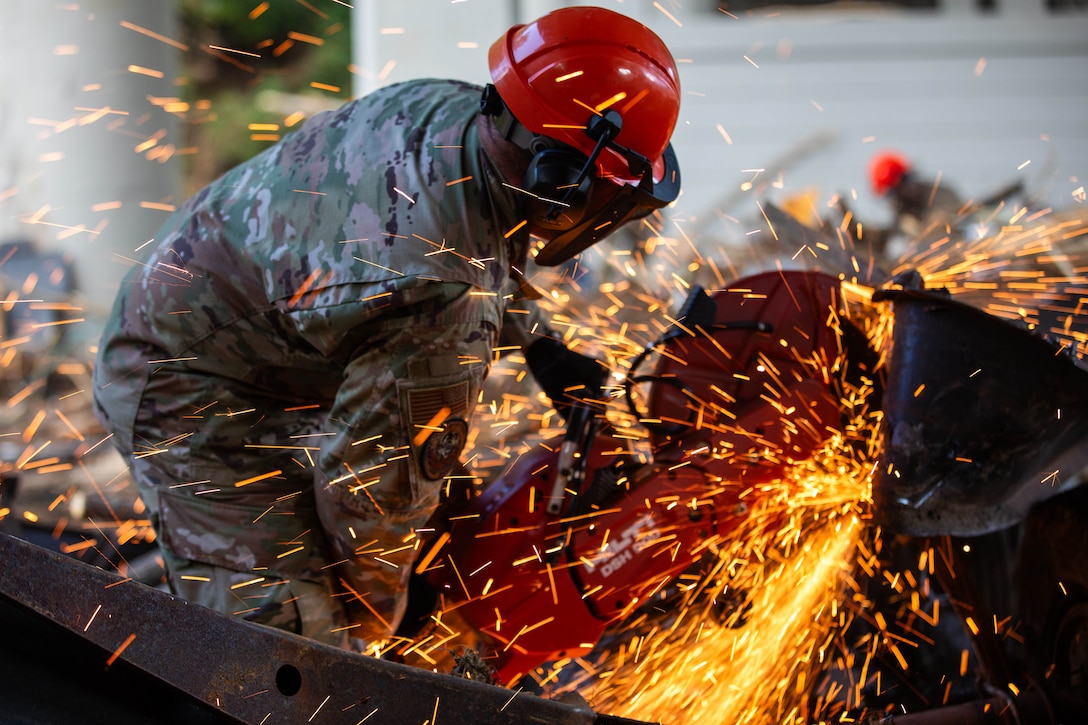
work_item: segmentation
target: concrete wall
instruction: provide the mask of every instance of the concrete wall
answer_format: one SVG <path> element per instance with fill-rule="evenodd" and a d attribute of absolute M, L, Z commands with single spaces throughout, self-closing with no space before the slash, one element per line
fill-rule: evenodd
<path fill-rule="evenodd" d="M 77 2 L 4 2 L 0 18 L 0 242 L 25 239 L 45 250 L 60 251 L 74 263 L 77 287 L 91 315 L 110 304 L 127 265 L 117 255 L 135 257 L 135 249 L 147 241 L 166 217 L 168 207 L 178 203 L 174 155 L 178 152 L 174 117 L 161 103 L 175 94 L 177 48 L 142 31 L 173 39 L 177 35 L 172 3 L 140 0 L 81 0 Z"/>

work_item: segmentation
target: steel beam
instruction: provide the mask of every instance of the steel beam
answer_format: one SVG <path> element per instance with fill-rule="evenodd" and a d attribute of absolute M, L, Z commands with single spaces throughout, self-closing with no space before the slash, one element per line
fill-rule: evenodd
<path fill-rule="evenodd" d="M 591 709 L 336 649 L 289 633 L 239 620 L 0 533 L 0 627 L 0 644 L 11 638 L 10 626 L 18 623 L 20 610 L 47 624 L 55 641 L 53 681 L 42 683 L 59 698 L 67 697 L 64 681 L 66 650 L 90 645 L 92 662 L 97 651 L 99 673 L 132 668 L 157 683 L 176 709 L 178 699 L 207 717 L 193 722 L 273 725 L 278 722 L 356 725 L 468 723 L 494 725 L 545 723 L 560 725 L 616 725 L 637 722 L 598 714 Z M 6 708 L 19 701 L 20 692 L 12 692 L 0 681 Z M 142 712 L 145 721 L 160 721 L 155 712 Z M 18 663 L 8 663 L 7 672 L 18 671 Z M 125 693 L 113 693 L 123 703 Z"/>

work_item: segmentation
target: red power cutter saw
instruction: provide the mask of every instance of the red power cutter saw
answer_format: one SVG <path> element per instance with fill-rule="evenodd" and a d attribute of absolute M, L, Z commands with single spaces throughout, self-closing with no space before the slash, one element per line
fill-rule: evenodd
<path fill-rule="evenodd" d="M 716 543 L 733 535 L 752 505 L 753 485 L 779 477 L 792 462 L 808 457 L 841 426 L 840 395 L 844 339 L 840 282 L 818 271 L 769 272 L 749 277 L 711 295 L 698 288 L 691 293 L 674 326 L 634 361 L 625 386 L 628 404 L 651 433 L 652 462 L 634 455 L 622 439 L 610 436 L 593 410 L 576 406 L 568 415 L 567 436 L 541 443 L 521 457 L 475 499 L 456 508 L 421 553 L 415 570 L 441 595 L 443 612 L 454 610 L 479 633 L 500 681 L 508 684 L 545 662 L 588 654 L 608 628 L 663 591 L 667 584 L 698 561 Z M 638 410 L 631 388 L 647 385 L 646 410 Z M 656 370 L 640 375 L 636 369 L 656 351 Z"/>

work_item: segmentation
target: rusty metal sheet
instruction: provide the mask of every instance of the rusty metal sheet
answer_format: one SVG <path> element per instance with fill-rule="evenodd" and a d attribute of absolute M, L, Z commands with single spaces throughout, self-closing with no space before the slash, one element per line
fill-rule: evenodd
<path fill-rule="evenodd" d="M 599 715 L 586 707 L 566 704 L 519 692 L 343 651 L 285 632 L 235 619 L 0 533 L 0 601 L 24 608 L 62 629 L 69 640 L 98 647 L 101 667 L 133 667 L 220 717 L 207 722 L 235 722 L 249 724 L 301 723 L 356 725 L 470 723 L 485 725 L 544 723 L 559 725 L 637 725 L 635 721 Z M 57 654 L 59 670 L 64 653 Z"/>

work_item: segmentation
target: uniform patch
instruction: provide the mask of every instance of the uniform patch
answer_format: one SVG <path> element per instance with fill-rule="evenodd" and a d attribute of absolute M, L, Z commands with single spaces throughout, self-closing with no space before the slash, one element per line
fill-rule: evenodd
<path fill-rule="evenodd" d="M 462 380 L 451 384 L 433 387 L 413 387 L 408 390 L 407 397 L 408 418 L 413 428 L 413 437 L 418 434 L 418 426 L 437 425 L 448 415 L 463 416 L 468 410 L 469 382 Z"/>
<path fill-rule="evenodd" d="M 431 432 L 423 443 L 419 453 L 419 466 L 424 476 L 430 480 L 437 480 L 446 476 L 458 462 L 462 451 L 467 441 L 469 428 L 467 422 L 461 418 L 448 418 L 441 424 L 441 429 Z"/>

